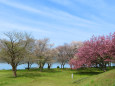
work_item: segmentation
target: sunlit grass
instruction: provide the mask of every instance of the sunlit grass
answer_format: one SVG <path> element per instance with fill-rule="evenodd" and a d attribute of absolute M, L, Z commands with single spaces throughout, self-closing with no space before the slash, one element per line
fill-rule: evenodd
<path fill-rule="evenodd" d="M 91 68 L 87 69 L 74 70 L 68 69 L 55 69 L 47 70 L 49 69 L 44 69 L 43 72 L 41 72 L 37 69 L 31 69 L 30 71 L 26 70 L 18 70 L 17 73 L 18 77 L 16 78 L 15 78 L 12 76 L 13 74 L 11 70 L 1 70 L 0 73 L 0 86 L 114 86 L 115 84 L 115 71 L 114 69 L 106 72 L 104 74 L 101 70 L 94 68 Z M 71 75 L 73 73 L 74 75 L 73 80 L 71 76 Z"/>

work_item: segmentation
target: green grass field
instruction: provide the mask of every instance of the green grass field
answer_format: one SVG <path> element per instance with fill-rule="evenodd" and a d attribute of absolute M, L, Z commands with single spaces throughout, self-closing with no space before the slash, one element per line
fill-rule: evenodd
<path fill-rule="evenodd" d="M 19 70 L 17 71 L 18 77 L 16 78 L 12 77 L 12 71 L 10 70 L 0 70 L 0 86 L 115 86 L 115 69 L 113 69 L 103 73 L 101 70 L 93 68 L 91 68 L 89 69 L 72 70 L 68 69 L 52 69 L 50 70 L 44 69 L 43 72 L 41 72 L 37 69 L 31 69 L 30 71 L 26 70 Z M 74 74 L 74 78 L 72 79 L 71 75 L 72 73 Z"/>

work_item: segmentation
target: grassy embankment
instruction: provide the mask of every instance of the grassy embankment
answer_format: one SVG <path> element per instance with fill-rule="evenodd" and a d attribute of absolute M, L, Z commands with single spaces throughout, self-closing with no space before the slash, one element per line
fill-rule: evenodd
<path fill-rule="evenodd" d="M 73 70 L 67 69 L 53 69 L 49 70 L 45 69 L 43 70 L 45 71 L 41 72 L 37 69 L 31 69 L 30 71 L 26 70 L 19 70 L 17 71 L 18 77 L 16 78 L 12 77 L 12 71 L 10 70 L 0 70 L 0 86 L 115 86 L 115 69 L 113 69 L 103 73 L 101 70 L 93 68 L 88 69 Z M 72 72 L 74 74 L 74 78 L 72 80 L 71 76 Z"/>

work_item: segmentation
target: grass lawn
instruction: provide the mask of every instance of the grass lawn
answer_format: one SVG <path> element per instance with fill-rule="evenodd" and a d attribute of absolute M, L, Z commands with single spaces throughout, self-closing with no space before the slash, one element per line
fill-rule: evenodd
<path fill-rule="evenodd" d="M 98 69 L 94 68 L 92 68 L 88 69 L 73 70 L 67 69 L 52 69 L 50 70 L 44 69 L 43 72 L 41 72 L 37 69 L 31 69 L 30 71 L 26 70 L 19 70 L 17 71 L 18 77 L 16 78 L 12 77 L 12 71 L 10 70 L 0 70 L 0 86 L 115 86 L 115 69 L 113 69 L 103 73 L 103 72 Z M 72 72 L 74 74 L 74 78 L 72 80 L 71 76 Z"/>

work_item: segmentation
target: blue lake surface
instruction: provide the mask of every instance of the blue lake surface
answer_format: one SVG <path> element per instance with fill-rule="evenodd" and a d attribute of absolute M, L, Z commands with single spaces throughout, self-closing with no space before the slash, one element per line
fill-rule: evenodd
<path fill-rule="evenodd" d="M 7 70 L 12 69 L 11 65 L 10 65 L 6 63 L 0 63 L 0 70 Z M 27 64 L 23 64 L 21 65 L 20 65 L 16 68 L 19 69 L 23 69 L 27 68 Z M 61 67 L 62 66 L 58 63 L 53 63 L 55 64 L 52 64 L 51 68 L 57 68 L 57 66 Z M 32 64 L 31 67 L 34 68 L 38 68 L 38 65 L 36 64 Z M 70 68 L 70 65 L 69 64 L 65 64 L 65 68 Z M 47 68 L 48 65 L 46 64 L 45 63 L 44 68 Z"/>
<path fill-rule="evenodd" d="M 11 65 L 10 65 L 6 63 L 0 63 L 0 70 L 7 70 L 12 69 Z M 23 69 L 27 68 L 27 64 L 23 64 L 21 65 L 20 65 L 16 68 L 19 69 Z M 61 65 L 59 63 L 55 63 L 53 64 L 52 64 L 51 68 L 57 68 L 58 65 L 61 69 Z M 30 67 L 34 68 L 38 68 L 38 65 L 36 64 L 34 64 Z M 65 68 L 70 68 L 70 65 L 69 64 L 65 64 Z M 49 65 L 45 64 L 44 68 L 48 68 L 46 67 Z M 112 66 L 115 66 L 115 63 L 113 63 Z"/>

